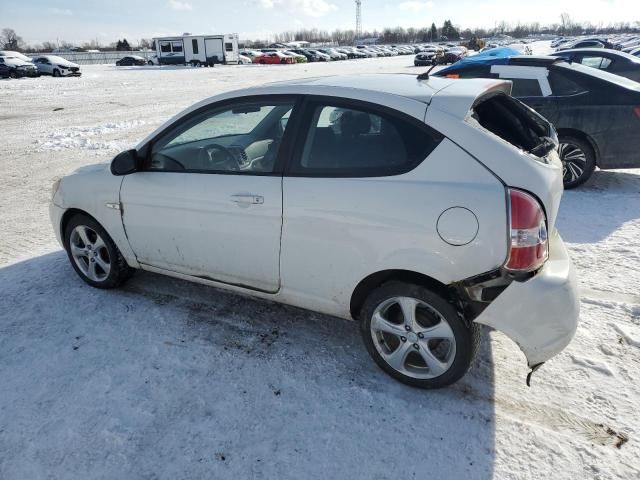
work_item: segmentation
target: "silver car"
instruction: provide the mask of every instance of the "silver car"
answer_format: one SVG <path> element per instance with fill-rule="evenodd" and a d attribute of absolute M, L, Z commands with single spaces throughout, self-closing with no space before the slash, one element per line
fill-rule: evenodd
<path fill-rule="evenodd" d="M 43 56 L 34 57 L 33 61 L 40 74 L 47 74 L 55 77 L 70 76 L 81 76 L 80 66 L 61 57 L 53 55 L 45 55 Z"/>

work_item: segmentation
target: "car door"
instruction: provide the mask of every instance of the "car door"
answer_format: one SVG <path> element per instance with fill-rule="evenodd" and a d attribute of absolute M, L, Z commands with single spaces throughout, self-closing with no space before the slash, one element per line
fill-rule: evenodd
<path fill-rule="evenodd" d="M 122 219 L 132 249 L 141 265 L 268 292 L 277 292 L 280 283 L 279 264 L 282 217 L 282 146 L 287 142 L 287 119 L 295 105 L 296 98 L 276 95 L 267 97 L 238 99 L 209 107 L 180 119 L 148 144 L 145 160 L 141 170 L 124 177 L 121 189 Z"/>
<path fill-rule="evenodd" d="M 41 57 L 43 58 L 38 58 L 36 61 L 37 69 L 41 72 L 39 73 L 52 74 L 53 70 L 51 62 L 45 57 Z"/>
<path fill-rule="evenodd" d="M 350 295 L 356 283 L 370 273 L 373 262 L 389 260 L 375 256 L 390 245 L 409 254 L 415 252 L 416 238 L 405 229 L 425 229 L 434 233 L 431 214 L 435 204 L 425 204 L 415 198 L 423 198 L 425 185 L 419 182 L 396 183 L 404 173 L 412 170 L 429 156 L 443 138 L 438 133 L 412 118 L 376 105 L 333 98 L 311 97 L 305 107 L 300 134 L 296 136 L 296 146 L 283 180 L 283 226 L 281 266 L 283 290 L 305 299 L 305 303 L 323 311 L 331 311 L 331 304 L 343 302 L 342 296 Z"/>

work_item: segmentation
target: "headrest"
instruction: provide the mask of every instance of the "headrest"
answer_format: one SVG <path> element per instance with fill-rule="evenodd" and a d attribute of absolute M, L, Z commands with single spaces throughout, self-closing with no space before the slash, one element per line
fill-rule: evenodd
<path fill-rule="evenodd" d="M 345 111 L 340 117 L 340 128 L 343 135 L 353 137 L 364 134 L 369 133 L 371 129 L 371 121 L 369 115 L 361 112 Z"/>

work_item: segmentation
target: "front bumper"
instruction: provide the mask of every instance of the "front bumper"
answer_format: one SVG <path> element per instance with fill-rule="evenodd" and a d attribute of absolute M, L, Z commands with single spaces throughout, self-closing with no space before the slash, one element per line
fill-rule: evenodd
<path fill-rule="evenodd" d="M 540 272 L 533 277 L 523 282 L 514 281 L 474 320 L 478 323 L 487 325 L 503 332 L 516 342 L 527 358 L 528 365 L 532 367 L 548 360 L 564 349 L 570 342 L 575 334 L 579 317 L 579 301 L 577 281 L 575 271 L 565 246 L 559 234 L 555 232 L 549 239 L 549 259 Z"/>
<path fill-rule="evenodd" d="M 49 205 L 49 214 L 52 226 L 56 237 L 60 245 L 64 248 L 64 245 L 62 239 L 61 225 L 61 221 L 65 211 L 63 208 L 58 206 L 51 202 Z"/>

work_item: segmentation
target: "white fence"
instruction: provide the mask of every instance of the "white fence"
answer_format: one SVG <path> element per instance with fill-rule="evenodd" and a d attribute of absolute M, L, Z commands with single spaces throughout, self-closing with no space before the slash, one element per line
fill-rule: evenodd
<path fill-rule="evenodd" d="M 66 59 L 70 61 L 81 65 L 100 64 L 115 64 L 116 61 L 128 55 L 136 55 L 148 59 L 156 53 L 153 51 L 108 51 L 106 52 L 74 52 L 27 54 L 32 58 L 41 55 L 55 55 Z"/>

